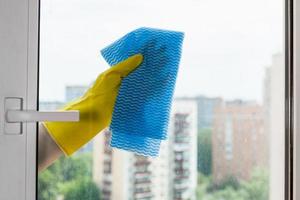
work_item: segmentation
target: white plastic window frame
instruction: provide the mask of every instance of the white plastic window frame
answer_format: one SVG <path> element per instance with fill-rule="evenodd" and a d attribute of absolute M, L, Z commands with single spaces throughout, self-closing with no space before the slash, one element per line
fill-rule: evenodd
<path fill-rule="evenodd" d="M 286 31 L 288 35 L 287 39 L 286 52 L 287 52 L 286 59 L 286 65 L 289 66 L 290 81 L 289 86 L 290 91 L 290 95 L 288 96 L 290 100 L 290 104 L 285 107 L 289 109 L 286 114 L 290 116 L 289 125 L 290 129 L 286 130 L 288 134 L 287 133 L 286 148 L 286 164 L 288 164 L 286 168 L 286 199 L 293 199 L 295 200 L 300 199 L 300 137 L 300 69 L 300 1 L 294 0 L 288 1 L 288 7 L 289 7 L 287 19 L 288 24 L 287 31 Z"/>
<path fill-rule="evenodd" d="M 286 41 L 285 46 L 285 59 L 286 71 L 285 78 L 286 76 L 285 87 L 285 114 L 286 112 L 285 121 L 285 163 L 285 200 L 293 199 L 295 200 L 300 199 L 300 146 L 296 145 L 300 143 L 300 104 L 296 103 L 300 101 L 300 38 L 300 19 L 300 0 L 285 0 L 285 34 Z M 37 180 L 33 178 L 32 173 L 36 170 L 31 170 L 27 176 L 28 177 L 26 181 L 27 187 L 27 195 L 23 199 L 31 199 L 36 193 L 36 185 L 31 183 Z M 28 0 L 30 3 L 29 10 L 34 15 L 37 11 L 38 0 Z M 33 29 L 29 33 L 30 36 L 37 37 L 35 27 L 37 27 L 33 20 L 30 24 Z M 28 49 L 33 55 L 38 49 Z M 29 12 L 29 17 L 34 18 L 36 17 L 32 16 Z M 28 84 L 35 84 L 33 80 Z M 36 155 L 32 155 L 32 159 L 34 159 Z M 29 100 L 35 102 L 34 98 Z M 29 165 L 27 169 L 31 169 Z M 36 74 L 32 72 L 33 76 Z M 29 76 L 31 73 L 29 70 Z"/>

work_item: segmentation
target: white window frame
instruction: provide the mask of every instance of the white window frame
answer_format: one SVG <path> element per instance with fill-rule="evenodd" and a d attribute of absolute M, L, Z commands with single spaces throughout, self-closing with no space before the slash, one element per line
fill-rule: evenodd
<path fill-rule="evenodd" d="M 37 158 L 36 154 L 37 144 L 37 123 L 25 123 L 22 129 L 22 135 L 4 135 L 5 114 L 4 101 L 5 97 L 19 97 L 23 98 L 24 105 L 23 109 L 38 110 L 38 76 L 39 42 L 39 0 L 0 0 L 0 58 L 9 58 L 12 62 L 8 65 L 0 60 L 0 167 L 0 200 L 29 200 L 36 199 L 36 185 L 37 177 L 36 162 Z M 285 139 L 285 200 L 291 199 L 300 200 L 300 166 L 300 146 L 296 145 L 300 143 L 300 104 L 296 102 L 300 102 L 300 42 L 300 27 L 300 1 L 292 0 L 285 0 L 285 23 L 286 27 L 285 36 L 286 40 L 285 47 L 286 80 L 285 85 L 285 114 Z M 20 44 L 12 42 L 19 36 L 24 38 L 24 35 L 17 35 L 24 33 L 24 29 L 18 32 L 20 25 L 26 24 L 27 29 L 26 34 L 26 48 L 16 56 L 13 48 L 1 48 L 13 45 L 17 50 Z M 18 56 L 24 56 L 25 54 L 27 58 L 26 63 L 18 65 Z M 19 13 L 20 5 L 28 6 L 26 9 Z M 12 31 L 11 37 L 7 39 L 7 30 Z M 24 15 L 22 19 L 18 18 L 19 15 Z M 14 163 L 11 167 L 6 163 Z M 15 142 L 19 144 L 16 149 Z M 9 16 L 13 20 L 7 20 Z M 1 149 L 1 145 L 6 146 Z M 20 154 L 23 150 L 24 154 Z"/>
<path fill-rule="evenodd" d="M 300 103 L 300 1 L 294 0 L 289 2 L 290 6 L 289 17 L 288 21 L 290 30 L 288 39 L 287 52 L 288 52 L 286 64 L 291 67 L 290 73 L 293 80 L 290 80 L 290 106 L 289 104 L 290 110 L 289 112 L 291 117 L 290 124 L 291 129 L 289 130 L 290 136 L 287 136 L 286 145 L 287 143 L 286 154 L 290 157 L 285 159 L 290 163 L 286 168 L 286 180 L 289 184 L 289 187 L 286 188 L 286 198 L 295 200 L 300 199 L 300 139 Z"/>
<path fill-rule="evenodd" d="M 39 0 L 0 0 L 0 115 L 0 200 L 31 200 L 36 198 L 36 165 L 37 123 L 24 123 L 20 126 L 6 123 L 6 109 L 5 104 L 7 97 L 16 99 L 18 98 L 22 99 L 24 110 L 37 110 L 38 94 L 38 69 L 39 13 Z M 11 134 L 16 130 L 20 130 L 21 134 Z M 11 129 L 6 127 L 17 127 Z"/>

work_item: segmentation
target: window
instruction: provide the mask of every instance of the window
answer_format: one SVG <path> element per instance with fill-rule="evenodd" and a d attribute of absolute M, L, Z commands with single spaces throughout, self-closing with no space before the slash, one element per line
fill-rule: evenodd
<path fill-rule="evenodd" d="M 35 199 L 36 192 L 39 199 L 100 199 L 143 199 L 293 199 L 300 199 L 297 188 L 299 179 L 298 166 L 299 121 L 298 88 L 300 81 L 298 70 L 299 46 L 296 42 L 299 29 L 299 7 L 296 1 L 286 0 L 258 0 L 242 2 L 235 0 L 220 1 L 186 0 L 188 1 L 166 0 L 142 1 L 132 0 L 125 2 L 114 0 L 42 0 L 1 0 L 0 5 L 0 174 L 0 199 L 19 200 Z M 159 158 L 148 158 L 109 148 L 110 132 L 105 130 L 70 158 L 62 158 L 37 177 L 36 169 L 37 123 L 59 113 L 38 111 L 38 103 L 42 111 L 55 110 L 84 93 L 98 74 L 108 67 L 99 54 L 100 49 L 129 31 L 140 26 L 150 26 L 184 31 L 186 35 L 181 65 L 177 83 L 175 97 L 170 119 L 169 139 L 163 142 Z M 230 114 L 230 136 L 231 140 L 226 139 L 226 123 Z M 226 149 L 232 155 L 230 160 L 226 160 Z M 42 12 L 39 17 L 39 6 Z M 38 188 L 35 186 L 38 177 Z"/>
<path fill-rule="evenodd" d="M 284 4 L 282 0 L 270 1 L 265 0 L 245 1 L 230 0 L 226 1 L 202 1 L 198 0 L 176 1 L 146 1 L 88 0 L 84 1 L 58 0 L 43 0 L 41 8 L 40 73 L 40 110 L 54 110 L 69 101 L 82 95 L 98 75 L 109 67 L 98 52 L 104 47 L 133 29 L 143 26 L 177 30 L 185 32 L 183 53 L 178 76 L 173 105 L 170 117 L 169 138 L 162 145 L 159 158 L 147 158 L 109 147 L 110 132 L 100 134 L 70 158 L 62 158 L 39 175 L 39 186 L 43 185 L 38 194 L 39 199 L 57 199 L 62 198 L 75 190 L 80 190 L 75 186 L 84 179 L 94 184 L 101 195 L 101 199 L 214 199 L 239 199 L 280 200 L 284 199 L 284 94 L 285 73 L 284 56 Z M 85 198 L 91 200 L 96 197 L 89 196 Z M 249 190 L 251 185 L 256 187 Z"/>
<path fill-rule="evenodd" d="M 231 160 L 233 155 L 232 154 L 233 148 L 232 139 L 233 141 L 232 136 L 232 120 L 230 116 L 231 115 L 227 115 L 226 117 L 225 126 L 225 146 L 226 158 L 227 160 Z"/>

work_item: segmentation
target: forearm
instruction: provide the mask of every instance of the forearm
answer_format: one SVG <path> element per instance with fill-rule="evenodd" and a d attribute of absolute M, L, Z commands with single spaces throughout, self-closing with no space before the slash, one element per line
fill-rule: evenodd
<path fill-rule="evenodd" d="M 64 154 L 55 142 L 48 133 L 43 124 L 39 124 L 39 128 L 38 145 L 38 172 L 40 172 L 49 166 L 62 155 Z"/>

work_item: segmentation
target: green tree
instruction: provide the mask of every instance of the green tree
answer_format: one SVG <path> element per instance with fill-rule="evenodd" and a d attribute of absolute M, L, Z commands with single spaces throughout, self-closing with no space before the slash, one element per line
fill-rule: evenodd
<path fill-rule="evenodd" d="M 242 190 L 244 190 L 244 199 L 247 200 L 268 200 L 269 198 L 269 176 L 267 170 L 261 169 L 255 169 L 252 174 L 250 181 L 242 183 Z"/>
<path fill-rule="evenodd" d="M 212 168 L 212 150 L 211 129 L 201 129 L 198 134 L 198 171 L 207 176 L 211 174 Z"/>
<path fill-rule="evenodd" d="M 38 200 L 56 200 L 58 196 L 64 194 L 67 189 L 70 185 L 74 185 L 74 183 L 79 182 L 83 180 L 87 181 L 88 180 L 92 181 L 92 173 L 91 169 L 92 163 L 92 157 L 90 153 L 82 153 L 76 154 L 70 157 L 62 157 L 58 160 L 51 166 L 47 169 L 40 173 L 38 179 Z"/>
<path fill-rule="evenodd" d="M 210 192 L 212 192 L 216 190 L 223 190 L 229 187 L 235 190 L 238 190 L 240 188 L 240 184 L 236 177 L 235 177 L 231 175 L 225 178 L 219 183 L 212 183 L 207 187 L 207 191 Z"/>
<path fill-rule="evenodd" d="M 66 182 L 70 181 L 84 177 L 91 177 L 92 175 L 91 169 L 92 163 L 92 159 L 90 154 L 88 153 L 80 153 L 70 157 L 61 157 L 58 162 L 51 166 L 50 170 L 54 172 L 56 172 L 61 176 L 59 177 L 61 182 Z"/>
<path fill-rule="evenodd" d="M 100 191 L 95 183 L 91 180 L 87 179 L 85 179 L 78 181 L 74 181 L 73 183 L 69 185 L 64 196 L 64 200 L 100 200 Z"/>
<path fill-rule="evenodd" d="M 39 175 L 38 186 L 38 199 L 41 200 L 55 200 L 57 196 L 58 192 L 57 181 L 55 176 L 51 171 L 47 170 L 44 171 L 44 172 Z"/>
<path fill-rule="evenodd" d="M 207 189 L 210 184 L 211 184 L 212 180 L 211 181 L 211 176 L 206 176 L 200 173 L 198 173 L 197 189 L 196 192 L 197 199 L 203 200 L 203 198 L 204 200 L 206 196 L 207 198 Z"/>
<path fill-rule="evenodd" d="M 269 178 L 268 171 L 264 169 L 255 169 L 252 173 L 250 180 L 246 181 L 239 182 L 234 176 L 229 176 L 222 181 L 222 182 L 218 184 L 214 184 L 212 181 L 211 176 L 204 176 L 199 173 L 198 180 L 197 195 L 197 199 L 202 200 L 269 200 Z"/>
<path fill-rule="evenodd" d="M 243 196 L 239 190 L 236 190 L 230 186 L 228 187 L 226 187 L 226 188 L 215 192 L 209 200 L 246 200 L 243 197 Z"/>

